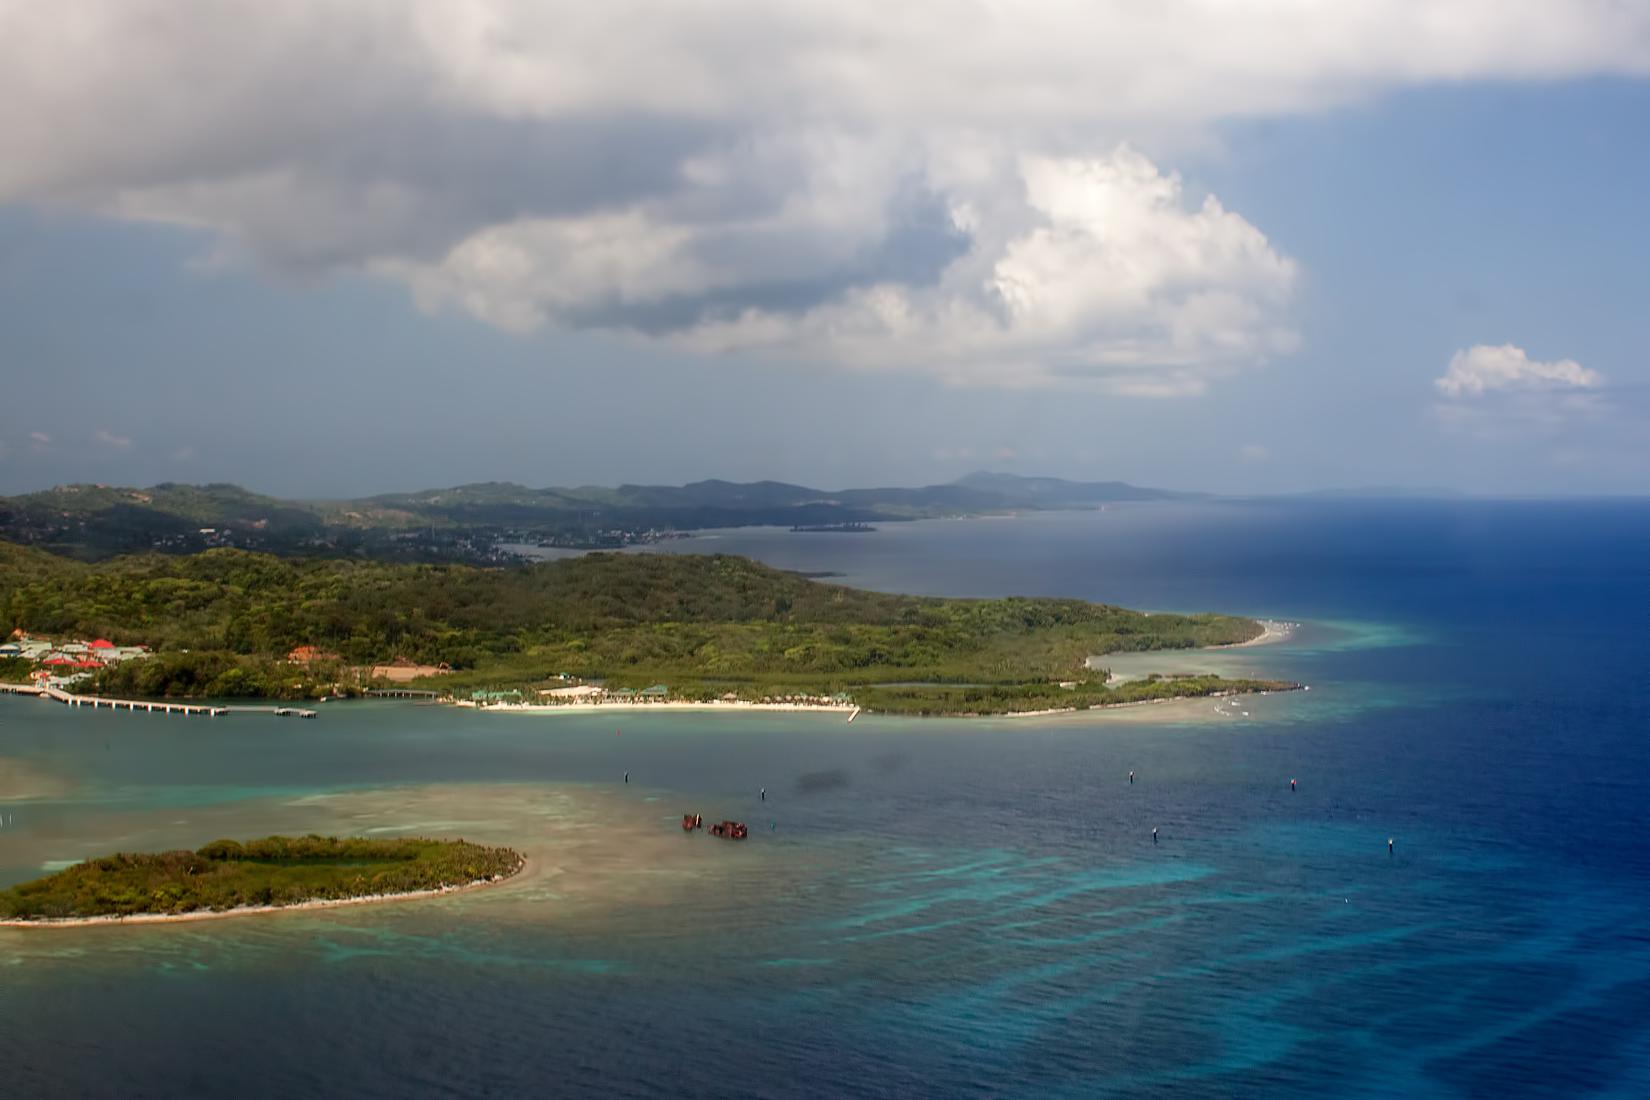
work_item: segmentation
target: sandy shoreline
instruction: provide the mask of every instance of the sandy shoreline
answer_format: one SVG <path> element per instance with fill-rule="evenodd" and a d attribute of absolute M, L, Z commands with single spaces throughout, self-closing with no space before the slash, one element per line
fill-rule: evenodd
<path fill-rule="evenodd" d="M 1135 700 L 1118 703 L 1094 704 L 1087 708 L 1065 707 L 1027 711 L 964 715 L 968 717 L 997 718 L 1021 718 L 1078 713 L 1099 714 L 1139 707 L 1194 703 L 1205 700 L 1213 700 L 1251 696 L 1261 696 L 1303 689 L 1304 685 L 1285 688 L 1271 688 L 1261 691 L 1224 691 L 1201 695 L 1187 695 Z"/>
<path fill-rule="evenodd" d="M 1248 647 L 1282 642 L 1288 640 L 1300 624 L 1284 621 L 1263 619 L 1258 621 L 1263 627 L 1263 634 L 1243 642 L 1213 645 L 1202 648 L 1217 650 Z"/>
<path fill-rule="evenodd" d="M 517 867 L 507 874 L 458 885 L 424 890 L 334 899 L 318 899 L 286 905 L 245 906 L 224 910 L 199 910 L 186 913 L 150 913 L 63 918 L 27 919 L 0 919 L 0 928 L 60 928 L 147 924 L 179 923 L 262 914 L 337 908 L 349 906 L 431 898 L 472 891 L 502 884 L 518 877 L 527 867 L 528 861 L 524 856 Z"/>
<path fill-rule="evenodd" d="M 785 712 L 812 712 L 842 715 L 852 718 L 862 709 L 855 704 L 816 704 L 733 701 L 704 701 L 666 700 L 649 702 L 629 701 L 610 701 L 598 703 L 495 703 L 482 706 L 466 701 L 455 702 L 455 706 L 471 707 L 482 711 L 522 714 L 565 713 L 598 713 L 617 710 L 638 711 L 666 710 L 671 711 L 718 711 L 723 710 Z"/>

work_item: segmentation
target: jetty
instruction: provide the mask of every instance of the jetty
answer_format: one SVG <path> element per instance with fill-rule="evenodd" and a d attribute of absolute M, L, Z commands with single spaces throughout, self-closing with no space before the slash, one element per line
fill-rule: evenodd
<path fill-rule="evenodd" d="M 404 689 L 371 689 L 363 692 L 364 697 L 379 698 L 396 698 L 436 700 L 442 698 L 442 694 L 437 691 Z"/>
<path fill-rule="evenodd" d="M 171 702 L 167 701 L 115 699 L 99 696 L 73 694 L 58 688 L 44 685 L 0 683 L 0 693 L 26 695 L 47 699 L 75 707 L 106 707 L 113 710 L 123 709 L 136 712 L 175 714 L 216 717 L 236 713 L 265 713 L 284 717 L 317 718 L 317 711 L 283 706 L 225 705 Z"/>

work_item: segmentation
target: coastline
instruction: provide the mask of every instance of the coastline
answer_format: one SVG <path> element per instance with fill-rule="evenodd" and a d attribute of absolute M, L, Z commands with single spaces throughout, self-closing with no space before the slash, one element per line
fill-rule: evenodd
<path fill-rule="evenodd" d="M 316 899 L 284 905 L 243 906 L 222 910 L 198 910 L 185 913 L 139 913 L 135 914 L 33 919 L 10 918 L 0 919 L 0 928 L 66 928 L 120 925 L 181 923 L 271 913 L 338 908 L 349 906 L 432 898 L 473 891 L 503 884 L 517 878 L 528 866 L 528 859 L 524 855 L 515 868 L 507 874 L 456 885 L 423 890 L 332 899 Z"/>
<path fill-rule="evenodd" d="M 480 711 L 536 715 L 558 713 L 589 715 L 609 711 L 634 712 L 750 712 L 816 713 L 842 715 L 850 723 L 861 714 L 879 714 L 854 703 L 816 702 L 758 702 L 745 700 L 605 699 L 598 701 L 556 703 L 540 702 L 481 702 L 453 699 L 437 700 L 440 704 Z M 1190 649 L 1154 651 L 1160 653 L 1193 653 L 1270 645 L 1289 641 L 1301 623 L 1263 618 L 1254 620 L 1262 626 L 1261 634 L 1245 641 L 1204 646 Z M 1060 707 L 1008 712 L 960 712 L 931 716 L 952 718 L 1033 717 L 1077 712 L 1077 707 Z M 1107 711 L 1200 696 L 1187 696 L 1100 704 L 1083 709 Z M 1116 651 L 1087 657 L 1086 666 L 1095 669 L 1104 658 L 1120 654 Z M 1111 683 L 1123 683 L 1140 677 L 1114 674 Z M 1133 657 L 1137 654 L 1126 650 L 1122 655 Z"/>
<path fill-rule="evenodd" d="M 1277 687 L 1259 691 L 1224 691 L 1201 695 L 1186 695 L 1134 700 L 1122 702 L 1097 704 L 1086 708 L 1071 707 L 1049 708 L 1037 710 L 994 713 L 973 713 L 946 717 L 1011 718 L 1013 719 L 1067 714 L 1103 714 L 1132 708 L 1196 703 L 1205 700 L 1214 700 L 1252 696 L 1264 696 L 1305 690 L 1306 685 L 1297 684 L 1287 687 Z"/>
<path fill-rule="evenodd" d="M 887 716 L 883 713 L 855 705 L 735 702 L 731 701 L 692 702 L 688 701 L 628 702 L 560 704 L 517 704 L 501 703 L 482 706 L 467 701 L 452 704 L 490 712 L 499 711 L 516 714 L 540 714 L 565 712 L 590 714 L 612 709 L 635 710 L 709 711 L 730 709 L 748 711 L 816 712 L 848 715 L 848 722 L 862 714 Z M 1304 685 L 1292 684 L 1253 691 L 1223 691 L 1200 695 L 1185 695 L 1094 704 L 1086 708 L 1071 706 L 1019 711 L 982 712 L 964 711 L 935 714 L 896 714 L 892 716 L 909 718 L 982 719 L 1021 718 L 1082 713 L 1101 714 L 1141 707 L 1253 695 L 1263 695 L 1304 690 Z"/>
<path fill-rule="evenodd" d="M 1264 629 L 1261 635 L 1243 642 L 1212 645 L 1201 648 L 1212 650 L 1220 650 L 1280 643 L 1289 640 L 1300 624 L 1281 620 L 1257 619 Z"/>
<path fill-rule="evenodd" d="M 723 710 L 797 712 L 815 712 L 846 715 L 851 719 L 863 709 L 856 704 L 814 703 L 776 703 L 723 700 L 703 701 L 669 700 L 644 702 L 624 700 L 595 703 L 492 703 L 484 706 L 468 701 L 457 701 L 451 705 L 484 711 L 523 714 L 564 713 L 598 713 L 613 710 L 642 711 L 661 710 L 684 711 L 712 711 Z"/>

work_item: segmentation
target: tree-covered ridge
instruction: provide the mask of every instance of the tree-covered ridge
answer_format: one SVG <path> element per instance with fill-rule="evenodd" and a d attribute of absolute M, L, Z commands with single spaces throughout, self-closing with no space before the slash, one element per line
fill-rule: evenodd
<path fill-rule="evenodd" d="M 1150 614 L 1072 599 L 948 599 L 885 594 L 825 584 L 727 555 L 606 554 L 507 568 L 296 560 L 227 549 L 186 556 L 148 555 L 89 565 L 6 548 L 21 567 L 0 572 L 0 611 L 11 628 L 151 644 L 156 656 L 102 671 L 99 689 L 138 694 L 285 695 L 334 690 L 350 669 L 402 658 L 456 670 L 444 686 L 533 686 L 557 675 L 604 681 L 616 688 L 668 683 L 674 694 L 697 697 L 835 693 L 909 681 L 1013 687 L 1065 680 L 1103 684 L 1105 676 L 1084 667 L 1085 658 L 1105 652 L 1182 648 L 1244 641 L 1261 633 L 1259 623 L 1233 616 Z M 298 671 L 281 660 L 300 644 L 333 656 Z M 888 709 L 900 709 L 896 695 L 883 692 Z"/>
<path fill-rule="evenodd" d="M 522 855 L 508 848 L 482 846 L 462 840 L 340 838 L 313 836 L 295 838 L 276 836 L 245 842 L 218 840 L 194 852 L 183 850 L 151 854 L 116 854 L 86 861 L 49 876 L 0 891 L 0 920 L 44 920 L 221 911 L 251 906 L 285 906 L 320 900 L 331 901 L 451 888 L 507 877 L 522 867 Z"/>
<path fill-rule="evenodd" d="M 680 486 L 640 485 L 536 489 L 510 483 L 483 483 L 341 501 L 281 500 L 228 484 L 192 485 L 168 483 L 142 488 L 79 484 L 0 499 L 0 538 L 37 545 L 89 561 L 151 549 L 180 554 L 220 545 L 307 556 L 359 555 L 384 560 L 497 561 L 497 543 L 544 540 L 560 546 L 605 547 L 648 541 L 673 532 L 752 524 L 819 525 L 1028 509 L 1089 508 L 1110 501 L 1170 499 L 1185 495 L 1111 482 L 1090 483 L 980 473 L 946 485 L 829 491 L 771 481 L 744 483 L 710 480 Z"/>

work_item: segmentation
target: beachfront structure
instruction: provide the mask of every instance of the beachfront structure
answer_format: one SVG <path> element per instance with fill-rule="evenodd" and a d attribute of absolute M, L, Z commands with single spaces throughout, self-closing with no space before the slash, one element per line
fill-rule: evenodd
<path fill-rule="evenodd" d="M 605 689 L 595 685 L 579 685 L 549 689 L 544 689 L 539 692 L 541 696 L 567 701 L 588 700 L 605 694 Z"/>

